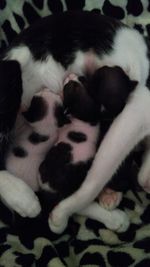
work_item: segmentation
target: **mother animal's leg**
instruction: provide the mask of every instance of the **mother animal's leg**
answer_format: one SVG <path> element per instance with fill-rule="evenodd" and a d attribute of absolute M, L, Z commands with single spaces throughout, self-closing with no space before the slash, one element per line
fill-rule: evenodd
<path fill-rule="evenodd" d="M 108 229 L 113 230 L 119 232 L 123 232 L 127 230 L 129 226 L 129 219 L 127 215 L 122 211 L 118 209 L 112 210 L 114 211 L 109 211 L 101 207 L 100 206 L 97 202 L 92 202 L 88 207 L 78 212 L 79 215 L 87 216 L 89 218 L 94 219 L 104 224 Z M 52 225 L 51 222 L 51 216 L 49 219 L 49 223 L 50 227 L 53 232 L 60 233 L 63 231 L 67 224 L 67 220 L 62 222 L 61 226 L 59 225 Z"/>
<path fill-rule="evenodd" d="M 91 168 L 89 171 L 87 176 L 81 187 L 72 195 L 58 204 L 52 212 L 49 223 L 50 227 L 57 225 L 57 229 L 63 222 L 67 220 L 69 216 L 76 212 L 76 213 L 85 208 L 94 200 L 102 189 L 110 179 L 125 158 L 135 146 L 137 143 L 150 134 L 150 94 L 147 88 L 143 86 L 138 86 L 130 98 L 122 113 L 117 117 L 111 126 L 99 148 Z"/>
<path fill-rule="evenodd" d="M 20 64 L 15 60 L 8 60 L 4 61 L 0 61 L 0 171 L 0 198 L 11 208 L 18 212 L 20 215 L 25 216 L 33 217 L 37 215 L 40 211 L 40 205 L 34 193 L 24 182 L 12 175 L 8 172 L 4 170 L 5 161 L 5 157 L 9 144 L 12 129 L 14 126 L 18 112 L 20 107 L 22 92 L 22 78 Z"/>
<path fill-rule="evenodd" d="M 40 213 L 41 209 L 39 201 L 37 197 L 30 187 L 20 179 L 16 177 L 11 174 L 6 170 L 2 171 L 0 171 L 0 197 L 3 202 L 11 209 L 15 211 L 21 215 L 23 217 L 31 217 L 31 218 L 36 216 Z"/>

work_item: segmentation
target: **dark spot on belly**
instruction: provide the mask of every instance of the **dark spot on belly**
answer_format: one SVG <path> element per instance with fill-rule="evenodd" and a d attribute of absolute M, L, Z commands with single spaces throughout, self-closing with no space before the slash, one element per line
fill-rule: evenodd
<path fill-rule="evenodd" d="M 17 157 L 23 158 L 27 156 L 28 155 L 27 151 L 23 150 L 25 149 L 21 147 L 19 145 L 18 147 L 14 147 L 13 150 L 13 154 Z"/>
<path fill-rule="evenodd" d="M 48 136 L 39 134 L 39 133 L 34 132 L 29 136 L 28 140 L 33 144 L 39 144 L 39 143 L 47 141 L 49 138 Z"/>
<path fill-rule="evenodd" d="M 46 102 L 42 97 L 38 96 L 34 96 L 32 99 L 29 109 L 25 112 L 22 113 L 26 120 L 32 123 L 38 121 L 42 120 L 45 116 L 46 116 L 48 107 L 47 106 Z"/>
<path fill-rule="evenodd" d="M 76 143 L 78 143 L 85 142 L 87 139 L 87 137 L 84 133 L 80 132 L 70 131 L 68 134 L 68 138 L 72 141 Z"/>

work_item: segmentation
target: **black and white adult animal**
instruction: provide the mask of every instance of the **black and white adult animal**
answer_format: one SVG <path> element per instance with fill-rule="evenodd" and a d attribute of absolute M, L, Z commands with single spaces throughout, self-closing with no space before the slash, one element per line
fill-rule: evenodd
<path fill-rule="evenodd" d="M 9 100 L 5 99 L 5 94 L 10 90 L 10 97 L 18 90 L 17 96 L 21 95 L 20 78 L 15 77 L 21 70 L 22 86 L 22 91 L 21 104 L 23 108 L 28 107 L 33 95 L 42 87 L 52 88 L 55 93 L 59 94 L 62 87 L 63 81 L 69 73 L 75 73 L 79 76 L 84 75 L 91 75 L 98 68 L 105 65 L 110 66 L 120 66 L 131 80 L 139 82 L 135 90 L 130 96 L 124 109 L 112 124 L 97 153 L 92 166 L 85 180 L 82 185 L 75 193 L 55 207 L 51 214 L 51 220 L 50 224 L 51 228 L 54 232 L 62 232 L 66 226 L 69 216 L 76 212 L 83 210 L 84 208 L 89 209 L 96 215 L 99 213 L 99 207 L 94 205 L 92 202 L 117 169 L 123 160 L 139 141 L 150 134 L 150 119 L 149 115 L 150 107 L 150 94 L 146 86 L 149 70 L 149 61 L 147 55 L 147 47 L 141 35 L 135 30 L 129 28 L 114 19 L 88 12 L 65 12 L 67 13 L 51 16 L 43 19 L 33 26 L 24 31 L 14 42 L 2 57 L 5 62 L 1 62 L 2 67 L 8 60 L 7 67 L 0 76 L 0 83 L 1 93 L 6 101 L 11 102 L 14 98 Z M 6 170 L 2 170 L 0 174 L 0 196 L 6 202 L 8 206 L 25 216 L 33 217 L 40 213 L 40 206 L 38 200 L 32 190 L 22 181 L 18 178 L 9 174 Z M 148 152 L 138 177 L 141 186 L 149 192 L 150 190 L 149 165 L 150 155 Z M 11 72 L 10 59 L 19 63 L 13 76 L 17 79 L 12 84 L 13 88 L 13 92 L 8 87 L 9 80 L 7 75 Z M 6 128 L 10 130 L 12 126 L 4 115 L 1 119 L 1 136 L 6 135 Z M 11 112 L 14 122 L 18 104 L 17 102 Z M 3 110 L 3 114 L 7 114 L 8 102 Z M 3 147 L 3 137 L 1 137 L 1 144 Z M 3 124 L 6 124 L 5 131 L 3 129 Z"/>

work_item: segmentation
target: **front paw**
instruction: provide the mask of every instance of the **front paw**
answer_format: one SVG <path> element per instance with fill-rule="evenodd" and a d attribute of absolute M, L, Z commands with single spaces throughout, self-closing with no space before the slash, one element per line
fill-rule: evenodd
<path fill-rule="evenodd" d="M 122 211 L 118 209 L 111 211 L 110 212 L 110 219 L 105 224 L 108 229 L 118 232 L 118 233 L 125 232 L 128 228 L 130 224 L 129 219 L 125 212 Z"/>
<path fill-rule="evenodd" d="M 59 206 L 56 206 L 50 214 L 49 216 L 48 223 L 51 230 L 53 232 L 57 234 L 61 234 L 65 229 L 67 227 L 68 221 L 68 217 Z"/>

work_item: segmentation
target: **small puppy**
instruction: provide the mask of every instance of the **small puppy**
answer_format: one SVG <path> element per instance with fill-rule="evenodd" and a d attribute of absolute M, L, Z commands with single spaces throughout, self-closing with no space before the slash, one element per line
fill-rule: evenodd
<path fill-rule="evenodd" d="M 88 90 L 89 93 L 101 110 L 100 116 L 101 126 L 101 140 L 102 140 L 116 116 L 122 111 L 128 99 L 129 94 L 134 90 L 137 85 L 137 81 L 131 81 L 127 75 L 120 66 L 115 66 L 113 67 L 105 66 L 96 70 L 91 79 L 89 83 Z M 133 174 L 135 177 L 135 164 L 133 167 L 133 162 L 134 158 L 132 153 L 125 161 L 114 176 L 113 176 L 111 180 L 101 193 L 100 192 L 99 198 L 99 202 L 101 206 L 105 208 L 110 210 L 116 208 L 119 204 L 122 198 L 123 192 L 127 191 L 130 187 L 131 190 L 132 178 Z M 130 179 L 127 178 L 130 177 Z"/>
<path fill-rule="evenodd" d="M 38 171 L 40 164 L 44 159 L 46 154 L 56 141 L 58 137 L 60 122 L 62 119 L 63 110 L 62 103 L 60 96 L 50 92 L 48 89 L 43 89 L 43 90 L 35 94 L 27 111 L 19 115 L 16 125 L 14 141 L 11 146 L 6 159 L 6 168 L 9 172 L 25 181 L 34 191 L 39 191 L 39 186 L 37 177 L 38 175 Z"/>
<path fill-rule="evenodd" d="M 75 75 L 70 75 L 65 82 L 66 83 L 63 90 L 63 103 L 66 110 L 66 115 L 69 121 L 65 125 L 60 128 L 59 132 L 59 136 L 57 141 L 54 146 L 50 149 L 41 165 L 39 169 L 40 187 L 47 190 L 59 196 L 59 200 L 64 198 L 70 195 L 78 189 L 85 178 L 88 171 L 94 158 L 96 151 L 100 132 L 99 115 L 98 109 L 94 102 L 88 94 L 85 87 L 80 83 Z"/>

